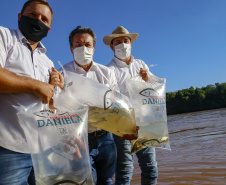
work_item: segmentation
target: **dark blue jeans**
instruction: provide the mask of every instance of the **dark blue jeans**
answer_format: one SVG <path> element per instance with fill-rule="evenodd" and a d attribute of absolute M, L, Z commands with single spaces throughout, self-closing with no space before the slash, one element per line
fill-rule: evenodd
<path fill-rule="evenodd" d="M 90 157 L 92 168 L 93 175 L 95 183 L 95 184 L 100 185 L 112 185 L 113 183 L 112 177 L 113 177 L 115 170 L 116 161 L 117 157 L 116 148 L 113 137 L 111 133 L 107 133 L 106 135 L 100 136 L 88 136 L 89 147 Z"/>
<path fill-rule="evenodd" d="M 29 154 L 20 153 L 5 149 L 5 148 L 0 147 L 0 185 L 27 185 L 29 182 L 29 185 L 35 185 L 35 179 L 32 162 L 31 155 Z"/>
<path fill-rule="evenodd" d="M 122 139 L 118 136 L 114 135 L 114 139 L 117 147 L 117 162 L 115 176 L 116 176 L 116 180 L 115 185 L 130 185 L 130 182 L 132 178 L 134 165 L 133 164 L 133 157 L 131 154 L 131 145 L 129 141 L 127 140 Z M 156 157 L 155 148 L 151 147 L 147 148 L 145 148 L 141 150 L 136 153 L 141 171 L 141 184 L 144 185 L 152 185 L 157 183 L 158 171 Z"/>

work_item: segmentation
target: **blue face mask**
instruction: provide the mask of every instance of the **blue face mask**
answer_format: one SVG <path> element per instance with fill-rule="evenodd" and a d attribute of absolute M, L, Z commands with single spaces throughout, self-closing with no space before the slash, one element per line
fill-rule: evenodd
<path fill-rule="evenodd" d="M 20 21 L 18 21 L 19 27 L 20 30 L 27 39 L 35 42 L 39 42 L 41 40 L 45 37 L 46 37 L 49 29 L 50 28 L 43 23 L 43 22 L 38 19 L 27 17 L 29 16 L 23 16 L 22 14 Z"/>

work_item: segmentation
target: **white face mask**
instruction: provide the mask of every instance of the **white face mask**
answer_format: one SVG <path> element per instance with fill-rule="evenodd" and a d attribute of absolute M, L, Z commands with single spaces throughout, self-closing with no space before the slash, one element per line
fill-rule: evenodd
<path fill-rule="evenodd" d="M 114 52 L 116 57 L 120 59 L 124 59 L 128 58 L 131 54 L 131 44 L 127 44 L 124 43 L 114 46 Z"/>
<path fill-rule="evenodd" d="M 93 48 L 85 47 L 86 46 L 82 46 L 80 47 L 74 48 L 73 51 L 74 60 L 79 64 L 82 65 L 88 65 L 93 59 Z"/>

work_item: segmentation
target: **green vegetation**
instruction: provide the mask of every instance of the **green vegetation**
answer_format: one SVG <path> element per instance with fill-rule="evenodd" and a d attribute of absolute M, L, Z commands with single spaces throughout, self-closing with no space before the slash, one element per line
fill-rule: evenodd
<path fill-rule="evenodd" d="M 215 85 L 208 85 L 205 87 L 199 88 L 195 88 L 192 86 L 188 89 L 178 90 L 180 91 L 166 93 L 166 97 L 167 113 L 168 115 L 173 114 L 183 113 L 190 112 L 205 110 L 220 108 L 226 107 L 226 83 L 215 83 Z"/>

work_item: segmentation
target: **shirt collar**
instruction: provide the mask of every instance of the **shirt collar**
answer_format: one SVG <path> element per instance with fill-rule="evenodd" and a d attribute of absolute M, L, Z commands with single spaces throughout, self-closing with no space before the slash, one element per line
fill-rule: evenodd
<path fill-rule="evenodd" d="M 128 65 L 124 62 L 120 60 L 116 57 L 114 55 L 113 61 L 116 63 L 117 67 L 123 68 L 124 67 L 129 67 L 129 65 Z M 130 66 L 133 62 L 134 58 L 131 54 L 131 61 Z"/>
<path fill-rule="evenodd" d="M 27 44 L 25 45 L 29 44 L 30 45 L 29 41 L 28 41 L 24 35 L 22 33 L 18 27 L 16 31 L 19 39 L 19 41 L 23 44 Z M 37 50 L 43 53 L 46 53 L 47 50 L 44 45 L 43 45 L 40 41 L 36 49 L 39 49 Z"/>
<path fill-rule="evenodd" d="M 75 61 L 73 61 L 74 65 L 74 70 L 76 71 L 77 70 L 81 70 L 86 71 L 84 69 L 76 64 Z M 92 64 L 89 70 L 90 71 L 91 70 L 95 70 L 93 69 L 97 68 L 97 63 L 93 61 L 92 60 Z"/>

